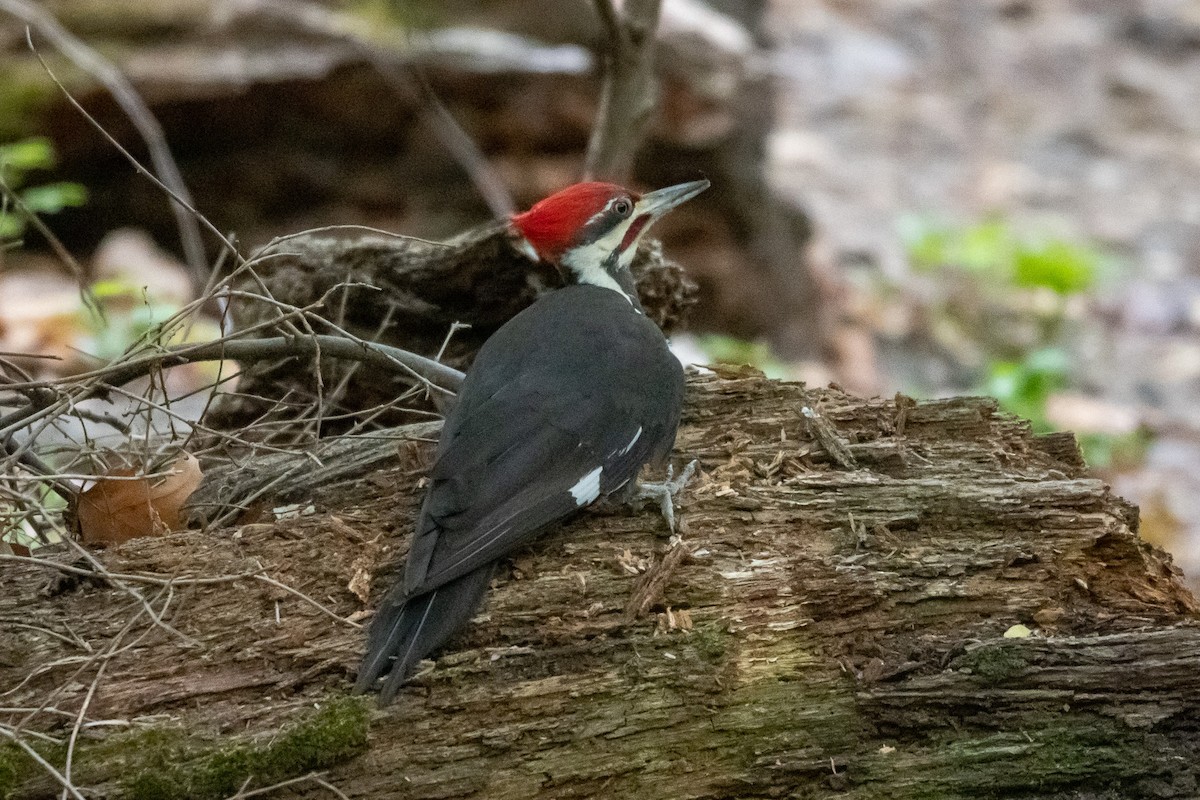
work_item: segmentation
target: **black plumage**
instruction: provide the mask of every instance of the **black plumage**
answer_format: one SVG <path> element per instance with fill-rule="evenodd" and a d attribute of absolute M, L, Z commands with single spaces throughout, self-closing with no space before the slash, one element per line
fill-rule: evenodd
<path fill-rule="evenodd" d="M 367 652 L 355 690 L 368 691 L 381 675 L 389 672 L 379 702 L 389 703 L 416 663 L 441 645 L 474 614 L 484 596 L 496 561 L 580 508 L 635 481 L 645 463 L 665 461 L 673 448 L 684 389 L 683 371 L 659 329 L 620 292 L 592 285 L 571 285 L 544 296 L 497 331 L 481 349 L 446 420 L 403 578 L 387 596 L 371 625 Z"/>

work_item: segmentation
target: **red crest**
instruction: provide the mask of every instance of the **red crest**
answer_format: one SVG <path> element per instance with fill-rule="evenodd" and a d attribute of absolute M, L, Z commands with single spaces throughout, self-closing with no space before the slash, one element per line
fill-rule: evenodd
<path fill-rule="evenodd" d="M 513 224 L 544 260 L 554 263 L 574 244 L 580 231 L 592 217 L 603 209 L 609 201 L 618 196 L 628 196 L 636 202 L 637 196 L 620 186 L 602 182 L 587 182 L 573 185 L 538 202 L 527 211 L 512 218 Z"/>

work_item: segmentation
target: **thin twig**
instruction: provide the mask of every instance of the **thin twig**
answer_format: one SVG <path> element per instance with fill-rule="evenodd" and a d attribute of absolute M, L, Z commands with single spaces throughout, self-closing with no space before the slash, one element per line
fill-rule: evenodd
<path fill-rule="evenodd" d="M 337 621 L 355 628 L 361 628 L 361 625 L 339 615 L 309 596 L 290 586 L 268 576 L 264 573 L 253 575 L 257 580 L 285 591 L 310 604 L 326 615 Z"/>
<path fill-rule="evenodd" d="M 171 365 L 172 360 L 178 363 L 224 359 L 245 361 L 298 356 L 310 356 L 320 353 L 334 357 L 367 362 L 374 366 L 419 377 L 445 393 L 453 393 L 461 384 L 463 373 L 433 360 L 395 347 L 345 338 L 348 334 L 341 336 L 311 335 L 298 338 L 280 337 L 257 339 L 221 340 L 203 345 L 180 346 L 168 348 L 166 357 L 145 359 L 142 363 L 125 365 L 128 372 L 116 371 L 112 383 L 124 383 L 131 379 L 125 373 L 137 377 L 139 372 L 151 364 Z"/>
<path fill-rule="evenodd" d="M 461 126 L 438 96 L 423 71 L 417 65 L 411 65 L 429 109 L 426 119 L 449 151 L 464 169 L 472 183 L 485 201 L 495 219 L 504 220 L 512 216 L 517 210 L 511 194 L 500 176 L 474 141 Z M 376 56 L 373 60 L 377 69 L 386 76 L 386 71 Z"/>
<path fill-rule="evenodd" d="M 469 330 L 472 326 L 468 323 L 464 323 L 457 321 L 453 321 L 437 353 L 434 357 L 435 361 L 441 362 L 443 358 L 451 340 L 458 331 L 463 330 Z"/>
<path fill-rule="evenodd" d="M 31 629 L 58 639 L 69 645 L 78 646 L 89 652 L 93 649 L 85 641 L 75 636 L 74 638 L 66 636 L 51 629 L 31 624 L 18 622 L 7 622 L 4 624 L 14 627 Z"/>
<path fill-rule="evenodd" d="M 136 647 L 156 628 L 151 625 L 129 644 L 121 645 L 121 642 L 148 610 L 148 606 L 143 606 L 126 620 L 119 631 L 112 637 L 102 650 L 87 656 L 62 658 L 42 665 L 28 674 L 18 686 L 8 691 L 5 695 L 16 692 L 28 681 L 39 675 L 50 671 L 60 666 L 79 664 L 75 671 L 43 698 L 39 707 L 29 710 L 18 725 L 18 729 L 28 724 L 36 717 L 50 708 L 52 701 L 70 687 L 75 685 L 78 677 L 92 664 L 108 661 Z M 165 613 L 173 598 L 173 589 L 164 586 L 154 600 L 166 594 L 166 599 L 158 615 Z"/>
<path fill-rule="evenodd" d="M 348 796 L 335 786 L 327 781 L 320 777 L 314 776 L 313 782 L 325 789 L 331 793 L 340 800 L 351 800 Z"/>
<path fill-rule="evenodd" d="M 358 224 L 335 224 L 316 227 L 274 237 L 268 244 L 263 246 L 256 252 L 255 256 L 263 254 L 276 248 L 281 244 L 294 239 L 330 232 L 346 232 L 350 231 L 373 234 L 404 241 L 410 241 L 426 245 L 445 248 L 454 247 L 450 243 L 432 240 Z"/>
<path fill-rule="evenodd" d="M 25 221 L 34 227 L 48 243 L 60 260 L 71 272 L 77 284 L 81 300 L 86 309 L 98 319 L 104 320 L 103 311 L 87 284 L 83 268 L 62 242 L 37 214 L 32 211 L 23 200 L 3 179 L 0 174 L 0 191 L 19 213 Z M 0 0 L 1 4 L 11 0 Z"/>
<path fill-rule="evenodd" d="M 204 585 L 226 583 L 253 577 L 260 573 L 259 569 L 245 573 L 204 578 L 188 577 L 175 577 L 149 574 L 104 572 L 99 575 L 96 570 L 84 568 L 36 557 L 0 554 L 0 563 L 5 561 L 28 564 L 84 577 L 114 579 L 160 586 Z"/>
<path fill-rule="evenodd" d="M 9 725 L 0 724 L 0 726 L 8 730 L 12 734 L 22 733 L 27 736 L 55 745 L 62 745 L 63 741 L 60 737 L 56 737 L 41 731 L 29 730 L 18 730 Z"/>
<path fill-rule="evenodd" d="M 61 497 L 69 502 L 75 499 L 78 493 L 78 489 L 64 478 L 55 474 L 55 470 L 29 449 L 23 446 L 15 445 L 14 438 L 10 435 L 0 437 L 0 450 L 22 468 L 34 474 L 38 479 L 47 483 Z"/>
<path fill-rule="evenodd" d="M 622 34 L 619 13 L 611 0 L 593 0 L 593 5 L 610 41 L 619 38 Z"/>
<path fill-rule="evenodd" d="M 82 727 L 96 690 L 108 664 L 108 660 L 100 660 L 96 675 L 90 684 L 73 725 L 68 744 L 64 768 L 64 776 L 69 783 L 71 779 L 74 754 L 78 735 Z M 61 800 L 67 800 L 67 790 L 64 786 Z"/>
<path fill-rule="evenodd" d="M 211 585 L 235 582 L 251 578 L 278 588 L 303 600 L 337 621 L 355 628 L 362 627 L 357 623 L 342 617 L 318 601 L 289 585 L 269 576 L 261 566 L 253 571 L 237 574 L 203 577 L 179 577 L 132 573 L 112 573 L 93 560 L 97 569 L 87 569 L 35 557 L 0 554 L 0 561 L 30 564 L 71 574 L 104 579 L 118 586 L 121 582 L 138 583 L 166 587 L 174 587 L 192 585 Z M 153 612 L 152 617 L 157 619 L 159 615 Z"/>
<path fill-rule="evenodd" d="M 192 199 L 168 145 L 162 128 L 144 101 L 121 71 L 97 52 L 66 30 L 50 12 L 26 0 L 0 0 L 0 7 L 34 27 L 77 67 L 92 76 L 104 86 L 128 116 L 146 144 L 155 172 L 162 183 L 171 188 L 173 196 L 178 198 L 171 206 L 179 230 L 181 242 L 194 284 L 197 289 L 203 286 L 209 273 L 202 236 L 192 208 Z"/>
<path fill-rule="evenodd" d="M 312 782 L 329 791 L 342 800 L 349 800 L 345 794 L 323 779 L 324 773 L 312 772 L 305 775 L 284 780 L 270 785 L 247 791 L 247 788 L 252 780 L 252 777 L 246 779 L 241 788 L 235 794 L 228 796 L 225 800 L 243 800 L 268 794 L 284 788 L 307 782 Z"/>
<path fill-rule="evenodd" d="M 73 539 L 68 538 L 64 541 L 91 565 L 96 576 L 106 580 L 116 587 L 136 600 L 143 608 L 155 625 L 178 638 L 187 645 L 194 648 L 200 647 L 200 643 L 175 628 L 163 620 L 160 612 L 155 611 L 151 603 L 143 594 L 116 577 L 89 551 Z"/>
<path fill-rule="evenodd" d="M 319 353 L 339 358 L 363 361 L 388 370 L 417 377 L 444 393 L 453 393 L 461 384 L 463 373 L 448 366 L 399 348 L 336 336 L 318 334 L 295 337 L 275 337 L 255 339 L 222 339 L 207 343 L 170 346 L 157 353 L 113 363 L 104 368 L 87 373 L 85 377 L 102 379 L 90 389 L 76 396 L 75 401 L 104 392 L 112 386 L 118 386 L 162 368 L 197 362 L 229 359 L 243 361 L 310 356 Z M 0 435 L 8 428 L 22 427 L 46 411 L 28 406 L 0 418 Z M 43 388 L 48 384 L 75 382 L 83 375 L 57 381 L 14 384 L 9 388 Z"/>
<path fill-rule="evenodd" d="M 347 24 L 347 17 L 318 4 L 301 0 L 242 0 L 237 9 L 245 14 L 257 12 L 307 31 L 347 43 L 371 64 L 395 94 L 406 99 L 414 94 L 394 56 L 355 31 L 355 26 Z M 410 62 L 406 67 L 417 83 L 419 97 L 427 106 L 426 120 L 454 159 L 458 162 L 489 208 L 495 219 L 506 219 L 516 211 L 515 203 L 502 177 L 437 96 L 419 65 Z"/>
<path fill-rule="evenodd" d="M 33 44 L 30 33 L 27 28 L 27 43 L 44 70 L 74 108 L 132 165 L 137 173 L 142 175 L 195 218 L 198 223 L 209 230 L 235 258 L 239 265 L 244 264 L 245 260 L 228 238 L 222 233 L 206 218 L 196 210 L 186 194 L 182 195 L 145 167 L 98 122 L 69 91 L 44 60 Z M 0 2 L 18 2 L 21 0 L 0 0 Z"/>

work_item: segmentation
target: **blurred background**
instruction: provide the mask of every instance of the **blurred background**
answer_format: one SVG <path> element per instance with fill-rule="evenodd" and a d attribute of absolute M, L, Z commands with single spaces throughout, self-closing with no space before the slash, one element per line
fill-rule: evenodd
<path fill-rule="evenodd" d="M 635 183 L 644 188 L 707 175 L 715 188 L 655 228 L 668 251 L 697 280 L 700 297 L 677 348 L 691 360 L 749 362 L 775 376 L 838 384 L 856 393 L 926 397 L 986 392 L 1042 430 L 1076 430 L 1092 468 L 1142 509 L 1142 535 L 1170 550 L 1189 576 L 1200 576 L 1200 233 L 1200 1 L 1053 0 L 962 3 L 957 0 L 664 0 L 658 52 L 659 112 L 635 165 Z M 191 300 L 219 252 L 210 236 L 199 263 L 183 244 L 169 204 L 64 97 L 26 42 L 26 20 L 38 19 L 32 37 L 38 55 L 104 129 L 145 163 L 150 154 L 136 126 L 97 76 L 62 56 L 45 24 L 47 13 L 128 78 L 158 122 L 196 206 L 216 227 L 249 248 L 316 225 L 359 224 L 426 237 L 448 237 L 495 214 L 478 186 L 489 175 L 519 208 L 578 179 L 600 89 L 605 33 L 588 0 L 349 0 L 322 3 L 281 0 L 0 0 L 0 354 L 41 353 L 59 357 L 19 361 L 35 377 L 69 374 L 121 353 L 141 333 Z M 107 312 L 103 323 L 81 303 L 71 258 Z M 198 366 L 175 371 L 179 395 L 210 377 Z M 462 150 L 446 114 L 479 150 Z M 213 322 L 187 335 L 217 336 Z"/>

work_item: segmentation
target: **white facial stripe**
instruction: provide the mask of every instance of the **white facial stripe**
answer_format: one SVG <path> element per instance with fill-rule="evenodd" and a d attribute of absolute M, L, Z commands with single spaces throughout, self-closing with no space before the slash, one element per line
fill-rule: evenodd
<path fill-rule="evenodd" d="M 568 252 L 563 258 L 563 265 L 570 269 L 578 283 L 592 285 L 613 290 L 628 298 L 624 291 L 610 273 L 605 269 L 597 251 L 592 249 L 599 247 L 595 244 L 584 248 L 577 248 Z"/>
<path fill-rule="evenodd" d="M 597 499 L 600 493 L 600 479 L 603 467 L 597 467 L 579 480 L 569 491 L 578 506 L 584 506 Z"/>
<path fill-rule="evenodd" d="M 607 204 L 606 206 L 591 217 L 584 224 L 583 228 L 586 228 L 598 221 L 608 213 L 609 207 Z"/>
<path fill-rule="evenodd" d="M 570 269 L 579 283 L 598 286 L 616 291 L 629 298 L 614 278 L 603 266 L 608 257 L 619 247 L 634 218 L 630 218 L 621 222 L 608 232 L 590 244 L 572 249 L 563 256 L 563 266 Z M 620 254 L 620 267 L 627 268 L 632 261 L 636 247 L 630 246 L 626 251 Z"/>
<path fill-rule="evenodd" d="M 636 242 L 630 245 L 627 249 L 621 252 L 618 257 L 620 268 L 628 270 L 631 266 L 637 251 Z"/>

